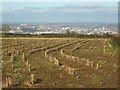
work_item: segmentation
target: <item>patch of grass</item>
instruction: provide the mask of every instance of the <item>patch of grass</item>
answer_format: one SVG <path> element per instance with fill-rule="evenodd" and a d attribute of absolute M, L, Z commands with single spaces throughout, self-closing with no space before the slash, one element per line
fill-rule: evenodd
<path fill-rule="evenodd" d="M 19 80 L 27 81 L 31 81 L 29 80 L 31 79 L 23 76 L 18 78 L 20 79 Z"/>
<path fill-rule="evenodd" d="M 119 45 L 117 44 L 118 43 L 113 40 L 110 40 L 109 44 L 110 43 L 112 47 L 110 50 L 111 52 L 115 52 L 118 51 L 119 47 Z"/>
<path fill-rule="evenodd" d="M 15 56 L 14 59 L 15 63 L 16 62 L 20 60 L 22 59 L 18 56 Z"/>
<path fill-rule="evenodd" d="M 88 52 L 86 52 L 82 51 L 84 52 L 81 51 L 78 55 L 81 54 L 79 55 L 83 56 L 81 55 L 90 56 L 94 53 Z M 76 53 L 75 52 L 75 54 L 76 54 Z"/>
<path fill-rule="evenodd" d="M 7 70 L 8 75 L 9 74 L 12 74 L 14 72 L 11 70 Z"/>
<path fill-rule="evenodd" d="M 62 70 L 61 68 L 54 68 L 53 67 L 52 72 L 58 72 Z"/>
<path fill-rule="evenodd" d="M 4 56 L 3 61 L 10 61 L 10 57 L 8 56 L 9 57 L 5 57 Z"/>
<path fill-rule="evenodd" d="M 48 77 L 47 77 L 41 82 L 47 84 L 48 84 L 52 82 L 52 81 L 53 80 Z"/>
<path fill-rule="evenodd" d="M 17 62 L 15 65 L 15 66 L 20 67 L 24 67 L 25 65 L 21 62 Z"/>

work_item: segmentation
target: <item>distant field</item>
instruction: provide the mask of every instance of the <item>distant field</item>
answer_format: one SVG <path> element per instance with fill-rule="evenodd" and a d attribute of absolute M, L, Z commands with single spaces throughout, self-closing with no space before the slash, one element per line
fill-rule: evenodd
<path fill-rule="evenodd" d="M 116 80 L 118 79 L 117 72 L 118 64 L 117 66 L 118 60 L 117 51 L 113 51 L 112 49 L 112 45 L 110 43 L 110 39 L 98 39 L 92 38 L 94 39 L 67 38 L 30 38 L 24 37 L 19 38 L 15 37 L 7 38 L 3 37 L 5 38 L 2 38 L 2 67 L 3 65 L 2 72 L 2 79 L 3 87 L 7 88 L 6 87 L 29 88 L 117 88 L 118 81 Z"/>

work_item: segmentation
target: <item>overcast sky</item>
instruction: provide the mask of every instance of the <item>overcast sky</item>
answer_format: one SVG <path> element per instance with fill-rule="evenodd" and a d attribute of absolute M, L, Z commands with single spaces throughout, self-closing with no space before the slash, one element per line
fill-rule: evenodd
<path fill-rule="evenodd" d="M 53 22 L 51 23 L 60 22 L 84 22 L 88 23 L 92 22 L 99 23 L 117 23 L 118 15 L 118 3 L 116 2 L 4 2 L 2 5 L 2 12 L 1 11 L 0 13 L 2 13 L 2 21 L 4 23 L 32 23 Z"/>

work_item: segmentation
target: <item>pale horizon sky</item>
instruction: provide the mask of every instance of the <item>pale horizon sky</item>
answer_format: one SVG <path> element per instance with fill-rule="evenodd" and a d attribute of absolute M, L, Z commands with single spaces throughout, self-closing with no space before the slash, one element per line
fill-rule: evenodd
<path fill-rule="evenodd" d="M 119 2 L 119 0 L 0 0 L 0 1 L 5 2 Z"/>
<path fill-rule="evenodd" d="M 32 23 L 53 22 L 51 23 L 58 22 L 76 22 L 74 23 L 79 22 L 83 22 L 87 23 L 91 22 L 104 23 L 117 23 L 118 19 L 118 3 L 116 2 L 3 2 L 2 5 L 2 12 L 1 11 L 0 13 L 2 13 L 2 21 L 4 23 Z"/>

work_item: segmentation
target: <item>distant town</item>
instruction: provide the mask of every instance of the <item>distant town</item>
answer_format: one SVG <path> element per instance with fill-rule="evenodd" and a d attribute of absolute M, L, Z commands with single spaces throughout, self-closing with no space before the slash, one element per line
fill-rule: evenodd
<path fill-rule="evenodd" d="M 42 24 L 38 25 L 28 24 L 13 24 L 9 26 L 9 31 L 7 31 L 7 33 L 18 34 L 30 34 L 34 35 L 49 34 L 62 34 L 67 33 L 67 31 L 74 33 L 81 34 L 90 35 L 99 34 L 97 35 L 110 34 L 118 34 L 118 29 L 117 25 L 113 24 L 108 24 L 104 25 L 100 24 L 80 24 L 82 25 L 76 24 Z M 4 30 L 3 32 L 1 28 L 0 33 L 5 33 Z"/>

